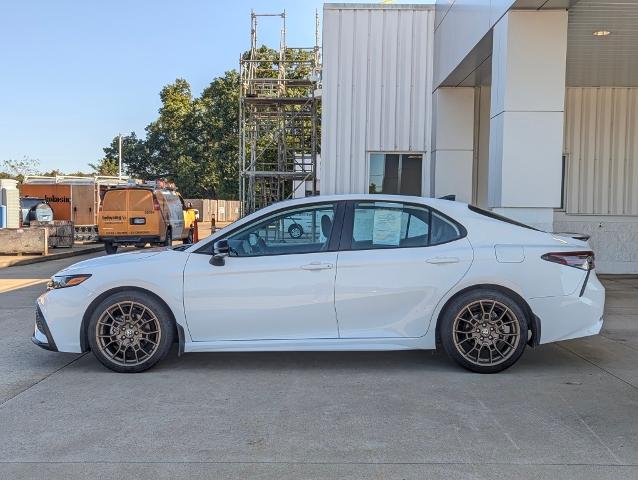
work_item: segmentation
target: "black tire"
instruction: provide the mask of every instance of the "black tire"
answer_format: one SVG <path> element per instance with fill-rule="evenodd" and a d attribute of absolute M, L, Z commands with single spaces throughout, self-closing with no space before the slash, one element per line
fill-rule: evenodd
<path fill-rule="evenodd" d="M 440 319 L 439 332 L 442 347 L 450 358 L 463 367 L 476 373 L 494 373 L 502 371 L 516 363 L 523 353 L 528 339 L 528 324 L 524 310 L 513 298 L 499 291 L 485 288 L 480 288 L 463 293 L 456 298 L 447 306 Z"/>
<path fill-rule="evenodd" d="M 166 231 L 165 239 L 163 243 L 164 246 L 168 246 L 168 247 L 172 246 L 172 232 L 170 228 Z"/>
<path fill-rule="evenodd" d="M 144 249 L 146 247 L 146 243 L 138 243 L 133 246 L 137 249 Z"/>
<path fill-rule="evenodd" d="M 104 244 L 105 250 L 108 255 L 114 254 L 117 252 L 118 246 L 114 244 L 111 242 L 105 242 Z"/>
<path fill-rule="evenodd" d="M 194 233 L 193 229 L 190 229 L 187 237 L 184 241 L 185 244 L 193 244 L 194 242 Z"/>
<path fill-rule="evenodd" d="M 294 239 L 298 239 L 302 237 L 304 232 L 303 228 L 300 224 L 296 223 L 293 223 L 293 224 L 289 226 L 288 231 L 290 237 Z"/>
<path fill-rule="evenodd" d="M 108 368 L 119 373 L 135 373 L 145 371 L 153 366 L 167 355 L 174 340 L 175 328 L 172 316 L 163 304 L 151 295 L 136 291 L 127 292 L 123 291 L 114 294 L 106 298 L 91 312 L 87 332 L 88 342 L 95 357 Z"/>

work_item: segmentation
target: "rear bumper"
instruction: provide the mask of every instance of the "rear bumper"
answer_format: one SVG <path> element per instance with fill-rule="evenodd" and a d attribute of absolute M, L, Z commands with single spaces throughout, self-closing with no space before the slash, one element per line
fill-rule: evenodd
<path fill-rule="evenodd" d="M 102 236 L 98 238 L 100 242 L 107 242 L 120 245 L 125 245 L 143 243 L 159 243 L 163 240 L 158 236 L 116 236 L 112 237 L 106 236 Z"/>
<path fill-rule="evenodd" d="M 534 314 L 540 318 L 542 325 L 542 331 L 540 340 L 541 344 L 557 341 L 583 337 L 598 334 L 602 328 L 605 297 L 605 289 L 592 270 L 581 296 L 580 288 L 570 295 L 551 297 L 546 297 L 527 299 Z"/>

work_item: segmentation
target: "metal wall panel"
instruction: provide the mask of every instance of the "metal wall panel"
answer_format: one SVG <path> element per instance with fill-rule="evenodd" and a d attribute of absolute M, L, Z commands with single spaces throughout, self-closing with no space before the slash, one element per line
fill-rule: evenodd
<path fill-rule="evenodd" d="M 565 110 L 564 151 L 567 157 L 566 200 L 566 213 L 573 214 L 620 215 L 638 215 L 638 88 L 612 87 L 582 88 L 567 88 Z"/>
<path fill-rule="evenodd" d="M 371 5 L 325 4 L 323 21 L 322 124 L 322 166 L 320 174 L 322 193 L 362 193 L 367 191 L 368 151 L 428 152 L 430 148 L 430 109 L 432 85 L 432 50 L 434 13 L 431 5 Z M 424 164 L 424 174 L 428 170 Z"/>

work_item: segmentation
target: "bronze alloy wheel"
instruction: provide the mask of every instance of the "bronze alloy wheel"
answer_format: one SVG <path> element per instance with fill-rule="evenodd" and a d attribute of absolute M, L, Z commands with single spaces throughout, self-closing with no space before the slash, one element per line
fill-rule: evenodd
<path fill-rule="evenodd" d="M 123 366 L 134 366 L 139 365 L 152 357 L 159 347 L 162 334 L 160 323 L 155 313 L 143 304 L 133 301 L 122 301 L 109 306 L 100 316 L 97 321 L 97 327 L 95 331 L 97 345 L 100 350 L 110 361 Z"/>
<path fill-rule="evenodd" d="M 474 301 L 465 306 L 455 318 L 453 324 L 453 342 L 456 349 L 461 356 L 469 362 L 478 366 L 495 366 L 507 361 L 517 350 L 521 339 L 520 322 L 512 310 L 502 303 L 489 299 Z"/>

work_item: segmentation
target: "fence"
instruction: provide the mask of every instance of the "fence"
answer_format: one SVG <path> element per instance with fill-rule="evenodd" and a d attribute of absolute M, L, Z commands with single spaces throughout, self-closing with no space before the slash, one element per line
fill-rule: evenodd
<path fill-rule="evenodd" d="M 199 210 L 200 217 L 200 221 L 209 222 L 214 217 L 216 222 L 231 223 L 239 219 L 240 206 L 240 202 L 236 200 L 222 200 L 200 199 L 185 199 L 186 204 L 191 203 L 194 208 Z"/>

